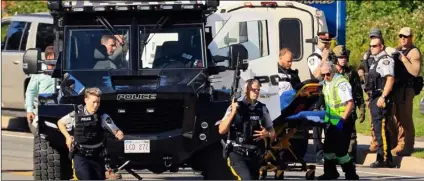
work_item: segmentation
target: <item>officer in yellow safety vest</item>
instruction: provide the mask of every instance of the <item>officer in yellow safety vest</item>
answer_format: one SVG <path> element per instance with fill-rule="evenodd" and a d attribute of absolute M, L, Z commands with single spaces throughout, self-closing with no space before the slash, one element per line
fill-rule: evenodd
<path fill-rule="evenodd" d="M 324 123 L 328 123 L 328 127 L 325 133 L 324 148 L 323 147 L 324 155 L 324 174 L 318 177 L 318 180 L 327 180 L 336 179 L 340 176 L 335 165 L 340 164 L 345 174 L 345 178 L 348 180 L 358 180 L 359 178 L 356 172 L 355 166 L 348 152 L 353 127 L 349 126 L 353 121 L 350 115 L 354 108 L 354 101 L 352 95 L 352 88 L 347 79 L 343 75 L 338 74 L 333 63 L 329 61 L 323 61 L 320 66 L 321 76 L 324 80 L 322 81 L 323 87 L 323 91 L 325 102 L 325 108 L 326 114 L 324 119 Z"/>

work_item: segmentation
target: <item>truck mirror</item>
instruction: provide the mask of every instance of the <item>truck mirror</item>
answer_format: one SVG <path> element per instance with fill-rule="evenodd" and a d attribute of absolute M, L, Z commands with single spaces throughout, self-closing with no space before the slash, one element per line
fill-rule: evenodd
<path fill-rule="evenodd" d="M 237 67 L 238 64 L 238 68 L 242 70 L 246 70 L 248 67 L 248 52 L 246 48 L 241 44 L 236 44 L 229 46 L 229 64 L 228 69 L 231 70 L 235 70 Z"/>
<path fill-rule="evenodd" d="M 41 57 L 41 53 L 40 49 L 35 48 L 31 48 L 27 50 L 26 50 L 23 57 L 23 65 L 22 63 L 23 70 L 25 74 L 37 74 L 41 68 L 41 61 L 42 63 Z"/>

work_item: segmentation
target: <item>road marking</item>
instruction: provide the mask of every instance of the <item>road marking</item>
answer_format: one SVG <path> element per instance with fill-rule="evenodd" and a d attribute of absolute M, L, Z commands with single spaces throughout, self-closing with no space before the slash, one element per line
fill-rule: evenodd
<path fill-rule="evenodd" d="M 1 135 L 3 136 L 16 137 L 20 138 L 33 139 L 33 136 L 28 136 L 20 135 L 12 134 L 2 133 Z"/>
<path fill-rule="evenodd" d="M 398 177 L 405 178 L 422 178 L 419 176 L 410 176 L 398 175 L 386 174 L 375 172 L 373 172 L 361 171 L 357 169 L 356 172 L 358 173 L 362 173 L 366 174 L 375 175 L 386 176 L 395 177 L 400 178 Z M 323 167 L 321 166 L 316 166 L 317 169 L 322 169 L 323 171 Z M 343 172 L 343 170 L 341 169 L 336 169 L 340 172 Z M 358 168 L 357 166 L 356 168 Z"/>
<path fill-rule="evenodd" d="M 33 176 L 33 171 L 2 171 L 2 173 L 14 174 L 16 175 L 29 176 Z"/>

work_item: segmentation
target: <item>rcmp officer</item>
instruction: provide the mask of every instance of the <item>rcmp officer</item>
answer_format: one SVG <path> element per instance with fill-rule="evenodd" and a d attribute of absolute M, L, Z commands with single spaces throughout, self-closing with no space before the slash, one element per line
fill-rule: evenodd
<path fill-rule="evenodd" d="M 96 113 L 100 103 L 101 91 L 97 88 L 89 88 L 85 90 L 85 106 L 79 105 L 78 110 L 74 111 L 63 117 L 58 122 L 58 126 L 61 132 L 66 137 L 66 144 L 73 156 L 74 179 L 83 180 L 105 180 L 105 160 L 104 156 L 105 151 L 104 140 L 104 129 L 106 129 L 115 135 L 117 139 L 122 140 L 124 135 L 121 130 L 119 130 L 110 117 L 106 114 L 99 115 L 99 113 Z M 71 134 L 68 133 L 69 130 Z"/>
<path fill-rule="evenodd" d="M 352 89 L 347 79 L 342 75 L 337 73 L 332 62 L 326 61 L 321 64 L 320 68 L 322 76 L 325 79 L 322 81 L 323 87 L 323 92 L 325 99 L 326 114 L 325 115 L 324 122 L 329 124 L 325 133 L 324 150 L 324 174 L 318 177 L 318 180 L 327 180 L 336 179 L 340 176 L 335 165 L 340 164 L 345 174 L 345 178 L 348 180 L 358 180 L 359 178 L 356 172 L 354 163 L 348 153 L 349 144 L 353 128 L 352 124 L 353 122 L 351 114 L 354 108 L 354 101 L 352 95 Z"/>
<path fill-rule="evenodd" d="M 363 96 L 363 92 L 360 78 L 357 72 L 353 68 L 353 67 L 348 65 L 349 59 L 349 51 L 344 45 L 339 45 L 333 48 L 333 52 L 336 58 L 333 62 L 336 66 L 337 71 L 345 77 L 349 82 L 352 88 L 352 94 L 355 106 L 357 106 L 352 110 L 351 117 L 352 122 L 350 122 L 352 127 L 352 132 L 349 149 L 349 153 L 353 159 L 353 162 L 356 162 L 357 139 L 355 122 L 358 117 L 360 124 L 365 120 L 365 104 Z M 360 110 L 359 111 L 359 117 L 357 116 L 356 111 L 356 107 Z"/>
<path fill-rule="evenodd" d="M 319 32 L 318 35 L 318 40 L 317 44 L 315 48 L 315 52 L 310 55 L 307 60 L 311 76 L 311 79 L 316 79 L 321 80 L 319 66 L 323 62 L 329 60 L 330 54 L 330 47 L 332 36 L 327 32 Z M 313 127 L 313 143 L 315 148 L 316 156 L 316 164 L 322 164 L 323 160 L 323 156 L 322 129 L 321 127 Z M 315 105 L 313 110 L 320 110 L 324 104 L 322 95 Z"/>
<path fill-rule="evenodd" d="M 369 166 L 373 168 L 378 167 L 392 167 L 391 142 L 390 134 L 388 130 L 388 122 L 392 119 L 393 115 L 390 115 L 392 107 L 392 100 L 391 95 L 394 82 L 394 61 L 384 50 L 384 45 L 381 38 L 373 38 L 370 43 L 371 53 L 375 59 L 369 68 L 368 79 L 366 83 L 366 91 L 370 100 L 369 101 L 369 106 L 375 134 L 378 143 L 377 152 L 377 160 Z"/>
<path fill-rule="evenodd" d="M 255 180 L 259 179 L 259 174 L 260 164 L 265 153 L 265 139 L 268 138 L 275 139 L 275 133 L 273 129 L 273 125 L 268 110 L 265 105 L 257 100 L 259 96 L 260 84 L 258 80 L 254 79 L 247 80 L 246 94 L 242 101 L 233 102 L 231 106 L 227 110 L 226 114 L 222 120 L 218 122 L 220 134 L 227 134 L 227 148 L 228 152 L 226 154 L 228 164 L 234 176 L 239 180 Z"/>

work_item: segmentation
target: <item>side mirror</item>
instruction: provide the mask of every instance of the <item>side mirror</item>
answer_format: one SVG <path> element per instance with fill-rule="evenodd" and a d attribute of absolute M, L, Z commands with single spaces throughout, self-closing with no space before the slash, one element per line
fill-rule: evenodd
<path fill-rule="evenodd" d="M 229 59 L 230 57 L 228 69 L 230 70 L 234 70 L 237 68 L 238 68 L 244 71 L 245 70 L 248 68 L 248 54 L 247 50 L 243 45 L 239 44 L 236 44 L 229 46 Z"/>
<path fill-rule="evenodd" d="M 36 48 L 31 48 L 25 51 L 23 58 L 23 65 L 22 63 L 23 70 L 25 74 L 38 74 L 41 69 L 41 63 L 43 62 L 41 59 L 41 50 Z"/>
<path fill-rule="evenodd" d="M 1 50 L 4 50 L 5 44 L 5 42 L 1 42 Z"/>

